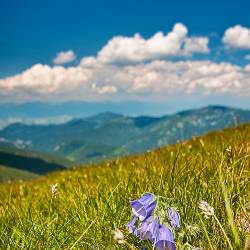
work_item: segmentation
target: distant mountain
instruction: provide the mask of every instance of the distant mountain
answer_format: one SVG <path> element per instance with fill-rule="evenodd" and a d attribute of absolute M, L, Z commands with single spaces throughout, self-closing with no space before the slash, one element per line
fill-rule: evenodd
<path fill-rule="evenodd" d="M 250 122 L 250 111 L 220 106 L 209 106 L 204 108 L 193 110 L 189 110 L 166 116 L 156 117 L 145 116 L 133 117 L 107 112 L 81 119 L 75 119 L 63 124 L 55 125 L 27 125 L 19 123 L 13 124 L 0 131 L 0 140 L 31 150 L 53 154 L 59 157 L 65 157 L 69 160 L 74 161 L 89 162 L 117 156 L 140 152 L 176 142 L 181 140 L 185 140 L 193 136 L 204 134 L 210 131 L 232 126 L 236 124 Z"/>
<path fill-rule="evenodd" d="M 0 103 L 0 129 L 10 124 L 15 122 L 19 122 L 27 124 L 42 124 L 59 123 L 63 123 L 75 118 L 80 118 L 89 116 L 109 111 L 122 113 L 134 116 L 139 114 L 142 115 L 155 114 L 160 115 L 165 113 L 165 110 L 171 111 L 171 105 L 163 103 L 153 102 L 155 103 L 135 102 L 83 102 L 78 101 L 78 102 L 49 103 L 42 102 L 18 103 Z"/>
<path fill-rule="evenodd" d="M 77 101 L 70 101 L 68 102 L 55 103 L 39 102 L 15 103 L 0 103 L 0 119 L 13 118 L 19 117 L 26 118 L 41 118 L 69 116 L 70 117 L 84 117 L 93 115 L 109 111 L 116 113 L 128 114 L 129 115 L 152 115 L 150 114 L 159 115 L 165 114 L 167 109 L 169 112 L 173 112 L 175 105 L 169 103 L 163 102 L 151 102 L 129 101 L 120 101 L 122 102 L 114 101 L 91 102 Z"/>

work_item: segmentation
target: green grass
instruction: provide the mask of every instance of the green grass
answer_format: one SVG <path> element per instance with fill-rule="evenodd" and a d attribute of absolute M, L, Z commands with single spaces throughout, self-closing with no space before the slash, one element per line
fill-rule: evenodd
<path fill-rule="evenodd" d="M 244 223 L 249 217 L 249 210 L 245 207 L 249 201 L 250 187 L 249 188 L 250 178 L 249 172 L 250 166 L 250 125 L 246 124 L 234 129 L 228 129 L 223 132 L 215 132 L 202 137 L 193 138 L 192 140 L 135 156 L 126 157 L 96 165 L 53 173 L 35 180 L 21 183 L 2 184 L 0 198 L 0 249 L 139 249 L 140 242 L 130 235 L 124 226 L 131 218 L 131 210 L 128 201 L 138 197 L 145 192 L 151 192 L 155 194 L 171 198 L 178 209 L 181 219 L 182 230 L 176 238 L 178 249 L 183 249 L 184 243 L 188 241 L 191 245 L 205 249 L 230 249 L 230 243 L 234 249 L 244 249 L 247 233 Z M 214 208 L 216 217 L 207 219 L 202 215 L 198 205 L 201 200 L 205 200 Z M 112 231 L 117 227 L 124 233 L 127 245 L 120 245 L 114 241 Z M 58 195 L 53 198 L 51 192 L 51 185 L 58 182 Z M 187 233 L 191 226 L 196 228 L 198 232 L 195 238 Z M 230 145 L 232 149 L 230 153 L 226 150 Z"/>

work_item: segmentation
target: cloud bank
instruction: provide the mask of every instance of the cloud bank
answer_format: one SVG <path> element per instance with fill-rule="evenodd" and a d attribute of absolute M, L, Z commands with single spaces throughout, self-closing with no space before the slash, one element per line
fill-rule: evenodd
<path fill-rule="evenodd" d="M 201 95 L 220 94 L 232 94 L 244 97 L 250 97 L 250 64 L 244 67 L 245 68 L 227 63 L 222 63 L 218 64 L 210 61 L 187 61 L 173 62 L 162 60 L 156 60 L 151 62 L 132 65 L 117 66 L 113 65 L 100 65 L 90 68 L 80 66 L 67 68 L 60 66 L 36 65 L 20 74 L 15 76 L 0 80 L 0 98 L 7 100 L 15 98 L 29 100 L 43 98 L 64 100 L 62 99 L 87 100 L 115 100 L 139 98 L 153 99 L 158 98 L 169 98 L 175 95 L 184 95 L 197 94 Z"/>
<path fill-rule="evenodd" d="M 45 100 L 52 101 L 85 100 L 89 101 L 104 100 L 166 100 L 179 96 L 232 95 L 245 98 L 250 98 L 250 63 L 244 67 L 225 62 L 217 63 L 207 60 L 191 60 L 191 56 L 195 53 L 209 54 L 209 41 L 208 37 L 189 36 L 187 27 L 178 22 L 169 33 L 165 34 L 158 32 L 146 40 L 137 33 L 132 37 L 117 36 L 113 38 L 93 57 L 84 57 L 78 66 L 71 67 L 42 65 L 38 64 L 17 75 L 0 80 L 0 100 L 5 101 L 15 100 L 24 101 Z M 226 31 L 223 40 L 228 45 L 247 46 L 248 33 L 243 29 L 244 35 L 239 36 L 241 41 L 236 41 L 234 33 L 235 27 Z M 59 53 L 55 59 L 55 64 L 64 63 L 71 58 L 76 58 L 73 51 Z M 176 56 L 178 60 L 170 60 Z M 238 28 L 235 30 L 239 33 Z"/>

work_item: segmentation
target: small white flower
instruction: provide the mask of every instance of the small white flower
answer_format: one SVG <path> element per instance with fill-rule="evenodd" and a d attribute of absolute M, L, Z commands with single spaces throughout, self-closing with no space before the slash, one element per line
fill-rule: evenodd
<path fill-rule="evenodd" d="M 118 229 L 115 229 L 113 232 L 114 236 L 114 240 L 115 240 L 120 244 L 124 244 L 125 242 L 123 233 Z"/>
<path fill-rule="evenodd" d="M 199 140 L 201 145 L 202 145 L 203 148 L 205 145 L 204 141 L 201 139 Z"/>
<path fill-rule="evenodd" d="M 54 183 L 51 187 L 51 192 L 53 197 L 55 197 L 58 193 L 58 188 L 57 190 L 58 185 L 57 182 L 55 185 Z"/>
<path fill-rule="evenodd" d="M 214 216 L 214 208 L 211 206 L 205 201 L 201 201 L 199 205 L 199 209 L 200 208 L 202 212 L 205 216 L 207 218 L 210 216 Z"/>
<path fill-rule="evenodd" d="M 226 147 L 226 151 L 229 155 L 232 151 L 232 147 L 230 145 L 227 149 Z"/>

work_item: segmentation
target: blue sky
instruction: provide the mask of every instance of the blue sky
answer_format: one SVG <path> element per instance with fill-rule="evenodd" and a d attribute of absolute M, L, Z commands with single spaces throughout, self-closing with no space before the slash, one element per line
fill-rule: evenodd
<path fill-rule="evenodd" d="M 227 99 L 233 96 L 245 103 L 249 96 L 239 94 L 239 89 L 250 90 L 249 61 L 250 47 L 247 34 L 250 30 L 250 1 L 163 1 L 157 0 L 97 1 L 73 0 L 69 1 L 45 0 L 27 1 L 12 0 L 14 1 L 0 0 L 0 97 L 4 100 L 19 99 L 23 101 L 59 99 L 57 100 L 113 100 L 148 99 L 153 100 L 158 98 L 171 101 L 173 97 L 180 98 L 184 97 L 194 98 L 202 93 L 206 97 Z M 168 78 L 170 75 L 159 75 L 163 68 L 175 67 L 174 63 L 178 63 L 179 71 L 175 73 L 178 77 L 183 70 L 180 62 L 188 62 L 191 68 L 200 67 L 200 63 L 190 65 L 191 62 L 209 62 L 201 66 L 202 71 L 204 67 L 215 68 L 222 73 L 216 79 L 213 71 L 213 78 L 209 78 L 207 74 L 199 79 L 207 79 L 207 83 L 193 82 L 189 87 L 178 88 L 179 83 L 172 81 L 177 88 L 169 91 L 169 82 L 156 90 L 158 80 Z M 171 48 L 159 53 L 159 47 L 153 54 L 151 44 L 139 47 L 138 55 L 134 52 L 133 47 L 146 42 L 158 32 L 162 31 L 164 40 L 177 24 L 182 24 L 176 28 L 176 34 L 182 31 L 180 46 L 175 53 L 171 54 Z M 111 76 L 118 74 L 114 81 L 122 78 L 121 74 L 125 75 L 130 73 L 134 76 L 140 70 L 148 75 L 147 79 L 131 78 L 129 83 L 122 79 L 119 86 L 109 83 Z M 64 89 L 68 82 L 74 85 L 71 74 L 67 69 L 73 67 L 73 74 L 83 75 L 80 79 L 76 79 L 75 93 L 72 89 Z M 57 73 L 64 76 L 65 82 L 60 83 L 59 88 L 52 80 Z M 127 45 L 125 39 L 130 37 L 132 46 L 132 56 L 127 55 L 131 50 L 121 52 Z M 232 79 L 236 91 L 229 91 L 231 84 L 222 89 L 225 79 Z M 95 59 L 95 70 L 89 70 L 89 64 L 83 63 L 81 59 L 91 57 L 91 68 Z M 26 79 L 36 71 L 36 84 L 28 84 Z M 229 28 L 233 28 L 232 34 L 227 37 L 223 43 L 224 34 Z M 48 92 L 38 90 L 46 80 Z M 26 70 L 30 70 L 24 77 L 16 79 L 14 75 L 21 74 Z M 190 78 L 189 71 L 180 80 L 186 81 Z M 54 75 L 50 80 L 41 78 L 48 74 Z M 96 91 L 97 95 L 88 92 L 89 86 Z M 188 39 L 190 46 L 185 52 L 182 47 L 186 46 Z M 242 34 L 242 39 L 235 39 L 237 32 Z M 54 64 L 61 65 L 60 71 L 54 69 Z M 100 62 L 108 66 L 101 68 L 96 66 Z M 157 64 L 159 60 L 165 62 L 164 66 Z M 229 71 L 233 71 L 235 75 L 230 78 Z M 115 47 L 119 46 L 119 52 L 113 51 Z M 229 64 L 221 67 L 221 61 Z M 244 82 L 244 86 L 238 86 L 238 82 Z M 139 81 L 150 82 L 147 86 Z M 111 40 L 122 35 L 122 39 Z M 133 34 L 139 33 L 138 40 Z M 86 95 L 80 95 L 79 92 L 86 92 Z M 200 40 L 192 40 L 192 38 L 203 38 Z M 80 64 L 84 71 L 78 70 Z M 87 81 L 90 85 L 82 87 Z M 176 78 L 170 71 L 172 79 Z M 158 93 L 150 97 L 150 93 Z M 110 69 L 110 63 L 115 66 Z M 57 55 L 61 52 L 66 54 Z M 102 56 L 98 57 L 101 51 Z M 153 83 L 151 87 L 151 78 Z"/>
<path fill-rule="evenodd" d="M 237 24 L 244 26 L 250 27 L 250 16 L 249 14 L 250 4 L 249 0 L 241 1 L 162 1 L 156 0 L 146 1 L 130 0 L 126 1 L 74 0 L 69 1 L 57 0 L 29 0 L 23 1 L 15 0 L 11 1 L 7 0 L 1 0 L 0 5 L 1 12 L 0 19 L 0 76 L 8 76 L 19 72 L 37 63 L 43 63 L 50 64 L 52 59 L 58 51 L 62 51 L 72 49 L 80 56 L 93 55 L 112 37 L 116 35 L 122 35 L 131 36 L 138 31 L 143 37 L 148 37 L 154 34 L 157 30 L 168 31 L 177 22 L 181 22 L 185 24 L 193 34 L 213 36 L 213 45 L 218 46 L 218 36 L 221 37 L 226 29 Z M 238 56 L 238 51 L 232 56 L 236 57 L 235 61 L 239 63 L 246 63 L 243 56 Z M 230 56 L 225 55 L 226 59 L 231 61 Z"/>

